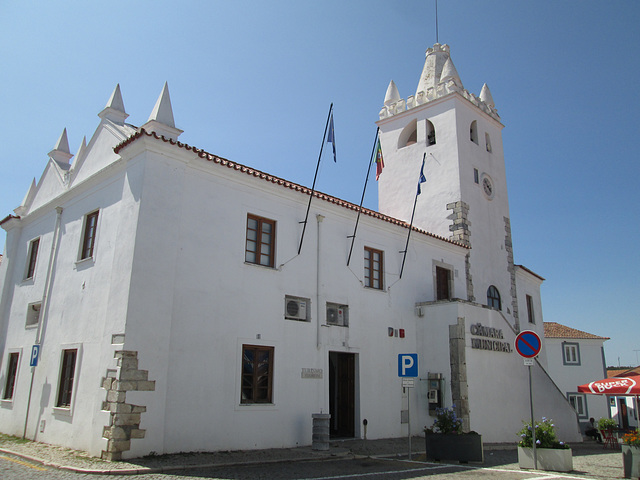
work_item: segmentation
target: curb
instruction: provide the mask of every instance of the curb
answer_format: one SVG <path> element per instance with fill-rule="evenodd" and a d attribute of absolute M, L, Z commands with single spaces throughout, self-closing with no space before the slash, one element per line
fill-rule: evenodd
<path fill-rule="evenodd" d="M 318 460 L 335 460 L 352 455 L 350 451 L 337 452 L 329 453 L 319 452 L 313 455 L 293 458 L 269 459 L 263 460 L 210 463 L 178 465 L 169 465 L 157 467 L 145 467 L 124 469 L 96 469 L 77 467 L 47 461 L 43 459 L 0 447 L 0 452 L 15 456 L 45 466 L 61 470 L 70 471 L 76 473 L 100 475 L 141 475 L 159 473 L 166 473 L 184 470 L 190 470 L 208 468 L 219 468 L 256 465 L 273 464 L 287 462 L 300 462 Z"/>

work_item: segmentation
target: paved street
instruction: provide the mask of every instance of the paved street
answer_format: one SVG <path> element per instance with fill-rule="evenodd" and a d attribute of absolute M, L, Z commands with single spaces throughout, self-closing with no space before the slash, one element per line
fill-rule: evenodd
<path fill-rule="evenodd" d="M 163 473 L 150 473 L 143 476 L 144 480 L 160 480 L 233 479 L 240 480 L 259 479 L 282 480 L 309 480 L 352 479 L 365 480 L 382 479 L 415 480 L 433 478 L 440 480 L 459 479 L 531 479 L 542 480 L 546 478 L 563 479 L 601 479 L 622 478 L 621 456 L 619 452 L 606 452 L 592 447 L 574 454 L 574 472 L 568 474 L 522 471 L 513 462 L 517 460 L 513 449 L 506 450 L 486 451 L 485 465 L 452 465 L 420 462 L 421 454 L 414 455 L 419 460 L 409 461 L 398 456 L 372 457 L 346 456 L 308 460 L 240 464 L 231 466 L 209 466 L 201 468 L 178 469 Z M 81 473 L 50 467 L 5 453 L 0 455 L 0 477 L 4 480 L 71 480 L 105 478 L 101 475 Z M 106 478 L 117 480 L 131 480 L 132 475 L 111 475 Z M 166 468 L 181 468 L 174 465 Z"/>

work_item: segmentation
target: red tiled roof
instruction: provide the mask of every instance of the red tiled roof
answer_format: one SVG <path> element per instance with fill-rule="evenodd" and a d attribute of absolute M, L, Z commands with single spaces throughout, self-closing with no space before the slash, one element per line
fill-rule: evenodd
<path fill-rule="evenodd" d="M 631 369 L 627 368 L 619 369 L 607 369 L 607 378 L 616 377 L 624 377 L 640 375 L 640 366 Z"/>
<path fill-rule="evenodd" d="M 209 153 L 203 150 L 175 140 L 169 139 L 154 132 L 148 132 L 142 128 L 126 140 L 114 147 L 114 152 L 117 154 L 123 149 L 144 135 L 164 142 L 192 152 L 205 160 L 215 163 L 287 188 L 309 195 L 312 193 L 311 189 L 303 186 L 223 158 Z M 350 210 L 358 211 L 359 206 L 333 196 L 316 191 L 313 191 L 314 197 L 341 206 Z M 362 208 L 361 213 L 365 215 L 385 221 L 405 228 L 409 228 L 409 224 L 405 222 L 369 209 Z M 412 227 L 413 231 L 465 248 L 470 248 L 468 246 L 428 232 L 416 227 Z"/>
<path fill-rule="evenodd" d="M 544 333 L 546 338 L 562 338 L 585 339 L 596 339 L 607 340 L 611 337 L 602 337 L 569 327 L 560 324 L 555 322 L 543 322 L 544 326 Z"/>

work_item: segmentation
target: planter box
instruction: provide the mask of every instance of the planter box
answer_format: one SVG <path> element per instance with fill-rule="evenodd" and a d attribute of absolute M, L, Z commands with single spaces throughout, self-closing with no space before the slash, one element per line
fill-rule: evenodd
<path fill-rule="evenodd" d="M 569 472 L 573 470 L 572 453 L 572 449 L 558 449 L 536 448 L 537 458 L 537 466 L 539 470 L 565 472 Z M 518 446 L 518 461 L 521 469 L 534 469 L 533 450 L 532 448 Z"/>
<path fill-rule="evenodd" d="M 449 434 L 425 433 L 426 445 L 426 455 L 427 459 L 440 461 L 441 460 L 457 461 L 462 463 L 471 462 L 484 462 L 482 436 L 477 434 Z"/>
<path fill-rule="evenodd" d="M 622 452 L 624 471 L 624 478 L 640 478 L 640 447 L 632 446 L 622 444 Z"/>

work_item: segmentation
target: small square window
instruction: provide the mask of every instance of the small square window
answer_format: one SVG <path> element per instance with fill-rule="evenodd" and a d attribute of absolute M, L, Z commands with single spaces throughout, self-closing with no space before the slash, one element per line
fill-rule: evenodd
<path fill-rule="evenodd" d="M 28 305 L 27 309 L 27 313 L 25 327 L 33 327 L 38 325 L 40 318 L 41 307 L 42 303 L 33 303 Z"/>
<path fill-rule="evenodd" d="M 260 217 L 248 214 L 247 221 L 245 255 L 245 262 L 255 264 L 271 267 L 274 267 L 275 247 L 275 221 Z"/>
<path fill-rule="evenodd" d="M 563 348 L 563 365 L 581 365 L 580 356 L 579 343 L 563 342 L 562 346 Z"/>
<path fill-rule="evenodd" d="M 365 285 L 366 287 L 383 290 L 383 252 L 369 247 L 364 247 L 364 263 Z"/>
<path fill-rule="evenodd" d="M 85 216 L 85 221 L 80 259 L 81 260 L 93 257 L 97 230 L 97 226 L 99 211 L 95 211 Z"/>
<path fill-rule="evenodd" d="M 27 266 L 25 275 L 25 279 L 29 279 L 33 278 L 35 274 L 36 264 L 38 253 L 39 248 L 40 238 L 38 238 L 31 241 L 29 245 L 29 250 L 27 262 Z"/>
<path fill-rule="evenodd" d="M 335 303 L 331 303 L 327 302 L 326 307 L 326 323 L 329 325 L 343 326 L 346 327 L 349 325 L 349 309 L 348 305 L 343 305 Z"/>

